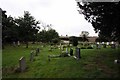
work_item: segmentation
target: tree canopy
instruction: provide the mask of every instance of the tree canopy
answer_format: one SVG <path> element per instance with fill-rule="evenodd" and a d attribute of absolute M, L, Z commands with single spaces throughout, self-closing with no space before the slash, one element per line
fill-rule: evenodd
<path fill-rule="evenodd" d="M 44 30 L 40 31 L 37 35 L 38 41 L 44 42 L 45 43 L 49 42 L 53 42 L 54 40 L 59 38 L 59 34 L 55 31 L 57 30 L 51 29 L 47 30 Z"/>
<path fill-rule="evenodd" d="M 79 12 L 85 15 L 85 19 L 89 21 L 87 22 L 90 22 L 94 28 L 95 31 L 99 33 L 99 35 L 110 41 L 112 40 L 116 41 L 120 41 L 120 21 L 119 23 L 120 19 L 120 2 L 85 2 L 81 4 L 80 2 L 77 2 L 77 6 L 78 5 L 80 9 Z"/>

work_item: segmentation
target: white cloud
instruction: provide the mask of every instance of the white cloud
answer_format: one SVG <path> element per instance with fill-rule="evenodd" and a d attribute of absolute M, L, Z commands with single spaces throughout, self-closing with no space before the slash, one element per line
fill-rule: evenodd
<path fill-rule="evenodd" d="M 54 29 L 56 29 L 57 33 L 58 31 L 60 35 L 67 35 L 65 34 L 70 35 L 79 36 L 82 30 L 83 31 L 88 31 L 92 36 L 96 35 L 91 24 L 87 22 L 84 18 L 84 16 L 78 13 L 76 4 L 75 0 L 2 0 L 0 6 L 3 10 L 6 10 L 8 15 L 12 15 L 14 17 L 22 16 L 24 11 L 29 11 L 33 17 L 34 16 L 37 20 L 40 20 L 46 23 L 51 24 L 52 24 Z"/>

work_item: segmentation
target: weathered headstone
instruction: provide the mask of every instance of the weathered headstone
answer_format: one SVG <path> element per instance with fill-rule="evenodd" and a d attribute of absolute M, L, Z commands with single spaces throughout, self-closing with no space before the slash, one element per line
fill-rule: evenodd
<path fill-rule="evenodd" d="M 40 49 L 38 48 L 37 47 L 37 52 L 40 53 Z"/>
<path fill-rule="evenodd" d="M 20 42 L 18 40 L 17 44 L 19 48 L 20 45 Z"/>
<path fill-rule="evenodd" d="M 106 44 L 103 44 L 103 48 L 106 48 Z"/>
<path fill-rule="evenodd" d="M 109 43 L 109 42 L 106 43 L 108 47 Z"/>
<path fill-rule="evenodd" d="M 112 40 L 111 44 L 111 48 L 114 49 L 116 48 L 115 44 Z"/>
<path fill-rule="evenodd" d="M 68 48 L 66 48 L 66 54 L 68 54 Z"/>
<path fill-rule="evenodd" d="M 78 59 L 78 61 L 81 57 L 80 52 L 80 48 L 76 48 L 75 55 L 76 59 Z"/>
<path fill-rule="evenodd" d="M 115 44 L 111 44 L 111 48 L 114 49 L 116 48 Z"/>
<path fill-rule="evenodd" d="M 40 49 L 38 47 L 36 50 L 35 56 L 38 56 L 38 54 L 40 51 Z"/>
<path fill-rule="evenodd" d="M 97 41 L 96 47 L 97 49 L 101 49 L 101 44 L 98 42 Z"/>
<path fill-rule="evenodd" d="M 13 43 L 14 48 L 16 45 L 15 40 Z"/>
<path fill-rule="evenodd" d="M 70 56 L 73 56 L 73 49 L 70 48 Z"/>
<path fill-rule="evenodd" d="M 33 61 L 34 59 L 34 53 L 35 52 L 31 51 L 30 56 L 30 61 Z"/>
<path fill-rule="evenodd" d="M 19 60 L 19 64 L 20 72 L 22 72 L 26 70 L 26 64 L 25 57 L 21 57 Z"/>

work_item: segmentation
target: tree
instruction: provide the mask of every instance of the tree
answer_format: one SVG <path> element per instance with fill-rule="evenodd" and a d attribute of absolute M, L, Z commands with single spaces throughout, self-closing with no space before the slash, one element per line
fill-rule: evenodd
<path fill-rule="evenodd" d="M 4 44 L 7 43 L 11 43 L 12 41 L 16 41 L 18 38 L 18 33 L 17 24 L 16 26 L 15 21 L 11 16 L 7 17 L 6 12 L 7 11 L 2 11 L 2 45 L 4 49 Z"/>
<path fill-rule="evenodd" d="M 35 20 L 33 16 L 31 16 L 31 15 L 27 10 L 26 12 L 25 10 L 24 15 L 23 17 L 18 17 L 20 18 L 16 19 L 16 22 L 19 28 L 18 27 L 19 31 L 19 36 L 21 40 L 25 41 L 26 45 L 26 48 L 28 48 L 28 41 L 32 40 L 37 33 L 38 31 L 37 27 L 38 28 L 40 27 L 36 25 L 40 24 L 39 23 L 39 22 Z"/>
<path fill-rule="evenodd" d="M 80 37 L 81 35 L 82 39 L 83 42 L 88 41 L 87 36 L 88 38 L 89 32 L 87 31 L 82 31 Z"/>
<path fill-rule="evenodd" d="M 69 37 L 70 44 L 71 42 L 73 46 L 77 46 L 78 44 L 78 38 L 74 36 L 73 36 Z"/>
<path fill-rule="evenodd" d="M 82 31 L 80 35 L 82 38 L 85 34 L 86 37 L 88 37 L 89 33 L 88 31 Z"/>
<path fill-rule="evenodd" d="M 79 2 L 77 2 L 78 5 L 80 9 L 79 12 L 85 15 L 85 19 L 89 21 L 87 22 L 90 22 L 94 28 L 95 31 L 99 33 L 99 37 L 100 35 L 107 39 L 111 41 L 111 40 L 120 41 L 120 26 L 119 28 L 120 22 L 119 23 L 120 19 L 120 2 L 106 2 L 108 3 L 104 2 L 105 3 L 101 2 L 85 2 L 82 4 Z"/>
<path fill-rule="evenodd" d="M 53 42 L 54 39 L 59 39 L 59 36 L 57 32 L 53 29 L 48 29 L 50 30 L 45 30 L 39 31 L 41 32 L 37 34 L 38 38 L 38 42 L 39 41 L 46 43 Z"/>

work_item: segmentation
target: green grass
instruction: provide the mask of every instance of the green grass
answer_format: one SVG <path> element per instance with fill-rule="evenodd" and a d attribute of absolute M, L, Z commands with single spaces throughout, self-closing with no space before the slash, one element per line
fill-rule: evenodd
<path fill-rule="evenodd" d="M 103 48 L 99 50 L 95 49 L 81 49 L 81 54 L 82 58 L 80 60 L 76 60 L 72 57 L 66 57 L 52 58 L 49 62 L 48 59 L 48 55 L 58 55 L 60 54 L 60 50 L 59 49 L 55 49 L 51 52 L 47 50 L 49 50 L 49 45 L 46 45 L 43 49 L 40 44 L 38 45 L 34 44 L 30 44 L 28 49 L 23 45 L 19 47 L 5 46 L 5 48 L 2 53 L 2 58 L 3 74 L 3 78 L 115 78 L 119 77 L 120 71 L 120 65 L 116 64 L 114 64 L 114 60 L 116 59 L 120 59 L 120 49 L 115 49 L 107 48 L 105 49 Z M 18 60 L 23 56 L 25 56 L 26 60 L 27 66 L 28 67 L 26 71 L 21 73 L 16 73 L 13 71 L 16 66 L 18 66 Z M 39 55 L 37 56 L 35 56 L 35 61 L 31 62 L 30 63 L 29 58 L 31 50 L 36 49 L 38 46 L 41 50 Z"/>

